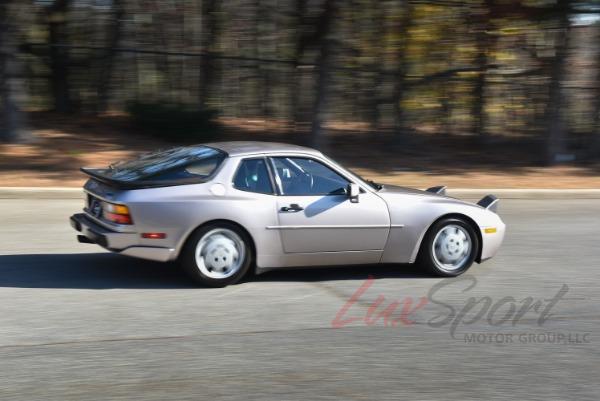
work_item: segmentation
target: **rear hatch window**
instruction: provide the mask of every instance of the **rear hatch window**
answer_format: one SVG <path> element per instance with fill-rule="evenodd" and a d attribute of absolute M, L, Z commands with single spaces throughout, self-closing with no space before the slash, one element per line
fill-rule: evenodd
<path fill-rule="evenodd" d="M 114 163 L 107 168 L 99 169 L 84 168 L 82 171 L 99 180 L 109 183 L 136 186 L 159 186 L 203 182 L 207 180 L 216 170 L 226 156 L 225 152 L 205 146 L 194 146 L 192 147 L 179 147 L 157 152 L 145 154 L 136 159 Z"/>

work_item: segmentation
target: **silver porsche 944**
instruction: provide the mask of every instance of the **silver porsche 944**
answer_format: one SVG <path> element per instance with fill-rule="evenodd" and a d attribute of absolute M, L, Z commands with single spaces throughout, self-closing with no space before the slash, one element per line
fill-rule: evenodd
<path fill-rule="evenodd" d="M 418 263 L 430 272 L 442 276 L 456 276 L 464 272 L 475 262 L 479 263 L 495 255 L 503 241 L 505 225 L 496 212 L 498 200 L 490 194 L 475 204 L 445 196 L 445 187 L 435 187 L 424 191 L 377 183 L 361 178 L 316 150 L 300 146 L 263 142 L 224 142 L 175 148 L 144 155 L 135 160 L 116 163 L 106 168 L 81 168 L 90 177 L 84 187 L 86 199 L 83 213 L 74 214 L 70 220 L 80 242 L 97 244 L 111 251 L 125 255 L 159 261 L 178 261 L 194 280 L 204 285 L 223 286 L 234 283 L 252 269 L 259 273 L 272 269 L 292 266 L 370 264 L 397 264 Z"/>

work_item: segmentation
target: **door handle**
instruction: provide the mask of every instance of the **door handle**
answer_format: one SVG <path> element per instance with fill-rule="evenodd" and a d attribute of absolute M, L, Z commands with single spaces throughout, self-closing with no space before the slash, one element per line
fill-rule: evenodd
<path fill-rule="evenodd" d="M 280 209 L 283 212 L 298 212 L 304 210 L 304 208 L 297 204 L 290 204 L 289 206 L 285 206 Z"/>

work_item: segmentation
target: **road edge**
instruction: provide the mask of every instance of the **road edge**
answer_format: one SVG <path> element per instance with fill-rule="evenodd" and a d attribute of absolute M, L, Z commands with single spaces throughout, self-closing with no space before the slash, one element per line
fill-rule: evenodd
<path fill-rule="evenodd" d="M 447 194 L 452 197 L 468 199 L 479 199 L 488 194 L 493 194 L 501 199 L 600 199 L 600 189 L 522 189 L 500 188 L 481 189 L 459 188 L 447 190 Z M 83 192 L 81 188 L 65 187 L 0 187 L 0 199 L 82 199 Z"/>

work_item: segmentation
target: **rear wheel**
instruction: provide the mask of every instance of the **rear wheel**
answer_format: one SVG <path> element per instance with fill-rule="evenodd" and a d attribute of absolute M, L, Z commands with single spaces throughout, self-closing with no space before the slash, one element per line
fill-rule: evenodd
<path fill-rule="evenodd" d="M 235 283 L 242 278 L 249 269 L 252 259 L 252 250 L 248 235 L 233 224 L 219 223 L 205 226 L 197 230 L 189 239 L 181 255 L 181 263 L 184 269 L 196 282 L 206 286 L 215 287 L 222 287 Z"/>
<path fill-rule="evenodd" d="M 479 247 L 478 237 L 471 225 L 459 218 L 447 218 L 439 221 L 432 226 L 423 240 L 419 254 L 419 263 L 424 267 L 435 275 L 448 277 L 457 276 L 469 269 L 476 257 Z"/>

